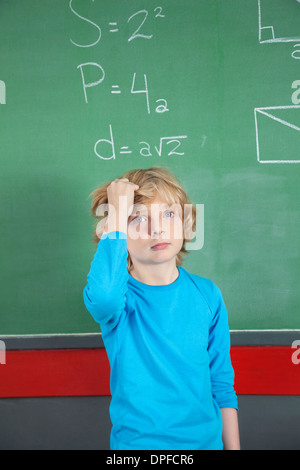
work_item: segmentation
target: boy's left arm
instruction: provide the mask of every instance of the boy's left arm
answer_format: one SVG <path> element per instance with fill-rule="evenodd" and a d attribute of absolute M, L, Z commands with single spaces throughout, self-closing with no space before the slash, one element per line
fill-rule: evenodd
<path fill-rule="evenodd" d="M 222 436 L 224 448 L 224 450 L 240 450 L 240 441 L 239 432 L 238 417 L 237 410 L 233 408 L 222 408 L 221 410 L 223 422 L 223 432 Z"/>
<path fill-rule="evenodd" d="M 239 450 L 240 446 L 238 420 L 238 402 L 234 387 L 234 371 L 231 363 L 230 352 L 230 334 L 227 311 L 223 299 L 220 289 L 214 284 L 214 301 L 212 307 L 212 319 L 209 332 L 209 340 L 208 351 L 210 359 L 210 366 L 212 389 L 212 393 L 214 398 L 218 404 L 222 414 L 223 424 L 223 434 L 222 434 L 224 450 Z"/>

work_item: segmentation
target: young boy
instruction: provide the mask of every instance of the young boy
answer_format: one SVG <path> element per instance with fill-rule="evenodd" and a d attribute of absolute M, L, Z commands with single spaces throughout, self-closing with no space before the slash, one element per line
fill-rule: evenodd
<path fill-rule="evenodd" d="M 186 253 L 185 242 L 189 239 L 184 232 L 186 221 L 182 225 L 182 213 L 179 209 L 190 202 L 180 183 L 166 168 L 153 167 L 147 170 L 132 170 L 109 184 L 93 192 L 92 214 L 103 204 L 109 204 L 108 216 L 98 224 L 95 241 L 100 238 L 84 291 L 85 305 L 93 317 L 100 325 L 111 368 L 110 388 L 112 396 L 110 414 L 112 422 L 111 441 L 111 450 L 223 450 L 240 449 L 237 413 L 237 398 L 233 387 L 234 375 L 230 358 L 230 338 L 227 314 L 220 290 L 213 282 L 194 274 L 190 274 L 181 266 L 183 257 Z M 194 229 L 196 212 L 193 205 L 191 222 Z M 177 230 L 180 222 L 183 230 Z"/>

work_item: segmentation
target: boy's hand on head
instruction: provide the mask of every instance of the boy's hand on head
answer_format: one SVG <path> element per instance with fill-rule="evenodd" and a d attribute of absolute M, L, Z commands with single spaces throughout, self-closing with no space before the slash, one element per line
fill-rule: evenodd
<path fill-rule="evenodd" d="M 120 204 L 120 196 L 126 197 L 127 211 L 127 218 L 130 216 L 133 210 L 134 198 L 134 191 L 138 190 L 139 186 L 135 184 L 130 182 L 126 177 L 122 179 L 117 179 L 111 182 L 107 189 L 108 203 L 114 206 L 117 212 L 121 209 Z"/>
<path fill-rule="evenodd" d="M 109 210 L 107 221 L 104 228 L 104 233 L 116 231 L 127 232 L 128 217 L 132 214 L 134 206 L 134 191 L 138 190 L 139 186 L 135 184 L 130 182 L 126 177 L 122 179 L 117 179 L 111 182 L 107 189 L 107 194 L 109 207 L 113 206 L 114 210 Z M 122 196 L 121 201 L 120 196 Z"/>

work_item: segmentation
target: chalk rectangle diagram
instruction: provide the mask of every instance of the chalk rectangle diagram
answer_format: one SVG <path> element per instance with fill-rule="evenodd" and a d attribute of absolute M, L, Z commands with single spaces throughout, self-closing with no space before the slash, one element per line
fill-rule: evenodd
<path fill-rule="evenodd" d="M 300 106 L 278 106 L 276 107 L 271 107 L 255 108 L 254 112 L 255 118 L 257 157 L 258 163 L 283 164 L 292 164 L 300 163 Z"/>
<path fill-rule="evenodd" d="M 287 5 L 287 0 L 258 0 L 259 32 L 259 44 L 270 43 L 300 42 L 300 0 L 290 0 Z"/>

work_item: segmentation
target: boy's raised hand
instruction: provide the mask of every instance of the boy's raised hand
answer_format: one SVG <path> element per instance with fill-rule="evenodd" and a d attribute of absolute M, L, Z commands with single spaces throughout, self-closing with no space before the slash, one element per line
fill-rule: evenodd
<path fill-rule="evenodd" d="M 126 177 L 122 179 L 117 179 L 111 182 L 107 189 L 108 203 L 114 206 L 117 211 L 124 208 L 120 206 L 120 196 L 127 196 L 127 214 L 129 218 L 133 210 L 134 198 L 134 191 L 138 190 L 139 186 L 135 184 L 130 182 Z"/>
<path fill-rule="evenodd" d="M 139 186 L 135 184 L 130 182 L 126 177 L 121 179 L 116 179 L 110 183 L 110 184 L 107 188 L 108 204 L 115 208 L 115 213 L 109 211 L 107 222 L 104 228 L 105 233 L 112 231 L 122 231 L 127 233 L 127 225 L 129 217 L 133 211 L 134 199 L 134 191 L 138 190 Z M 120 201 L 120 196 L 122 197 Z"/>

